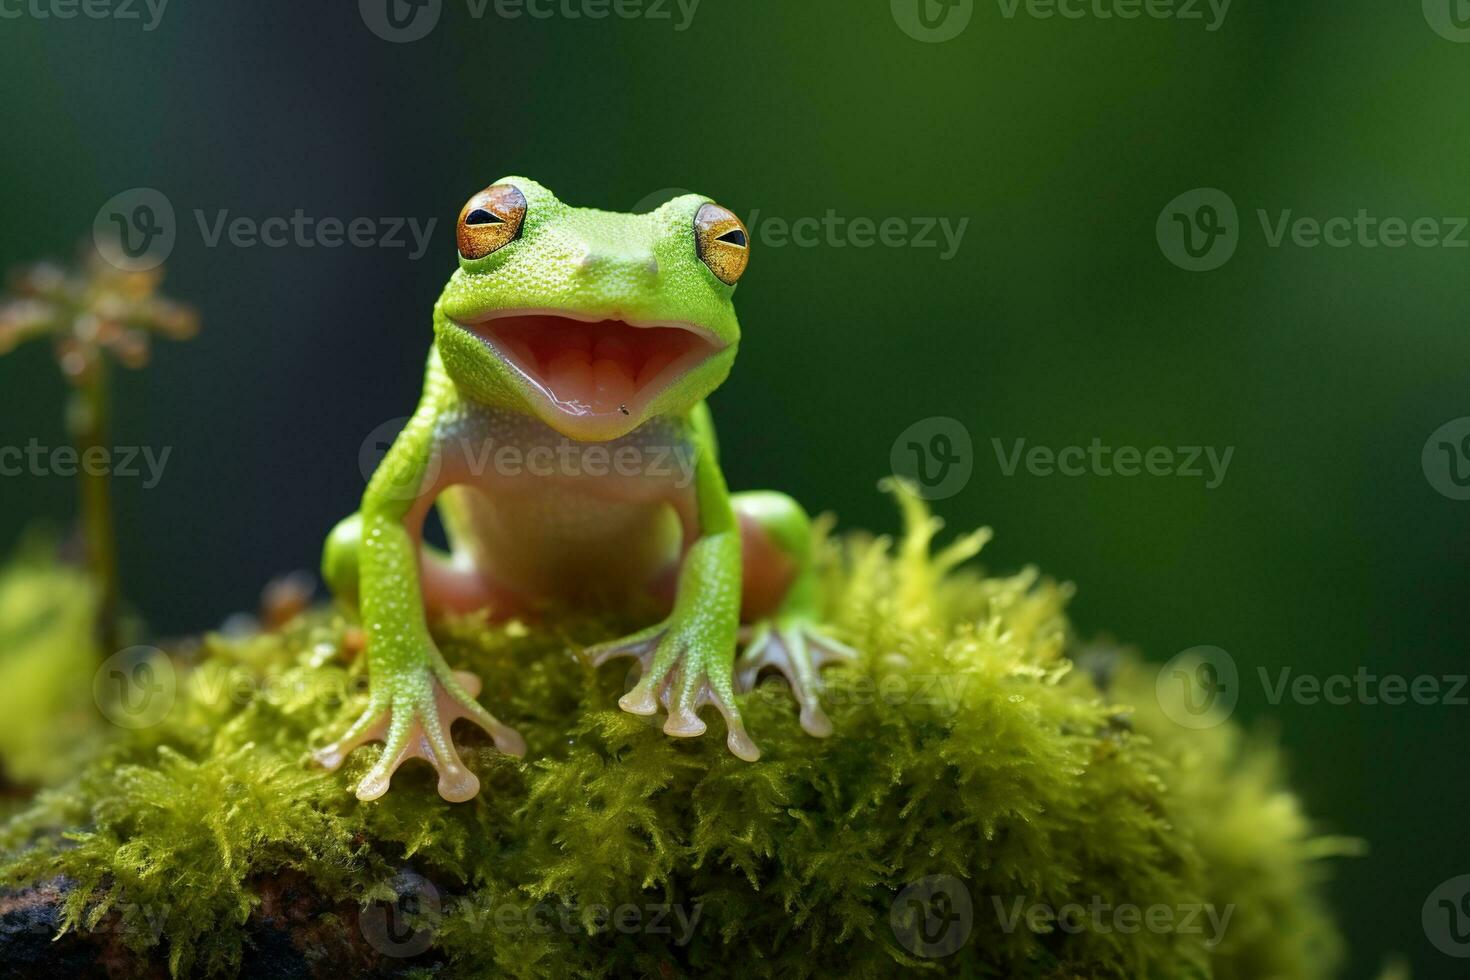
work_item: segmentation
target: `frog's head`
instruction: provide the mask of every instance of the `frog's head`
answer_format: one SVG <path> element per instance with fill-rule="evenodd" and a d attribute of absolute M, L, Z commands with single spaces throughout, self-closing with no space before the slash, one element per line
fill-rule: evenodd
<path fill-rule="evenodd" d="M 534 181 L 508 176 L 470 198 L 457 219 L 458 266 L 435 307 L 435 341 L 449 376 L 466 396 L 478 402 L 535 415 L 567 437 L 598 442 L 622 436 L 652 417 L 686 412 L 719 386 L 732 366 L 740 333 L 731 297 L 748 258 L 749 240 L 745 226 L 730 212 L 699 195 L 683 195 L 644 215 L 570 207 Z"/>

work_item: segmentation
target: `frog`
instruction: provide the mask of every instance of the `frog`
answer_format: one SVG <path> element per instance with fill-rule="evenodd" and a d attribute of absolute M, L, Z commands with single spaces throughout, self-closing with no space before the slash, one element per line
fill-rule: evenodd
<path fill-rule="evenodd" d="M 382 750 L 352 791 L 362 802 L 382 798 L 402 763 L 418 758 L 434 768 L 441 798 L 459 804 L 479 795 L 479 777 L 465 765 L 450 729 L 461 718 L 481 727 L 500 753 L 524 758 L 526 740 L 478 701 L 483 679 L 446 663 L 432 628 L 449 617 L 482 614 L 493 624 L 534 616 L 546 608 L 626 602 L 661 618 L 629 634 L 571 651 L 594 670 L 613 660 L 631 660 L 620 709 L 659 724 L 667 736 L 693 739 L 708 730 L 700 711 L 712 706 L 723 721 L 729 753 L 752 764 L 762 753 L 744 726 L 738 700 L 769 674 L 784 677 L 805 733 L 825 739 L 834 727 L 821 702 L 823 668 L 852 662 L 857 654 L 826 627 L 812 518 L 792 497 L 776 491 L 729 491 L 707 399 L 728 378 L 742 336 L 732 297 L 749 264 L 751 233 L 737 214 L 702 194 L 681 194 L 648 212 L 624 213 L 567 205 L 534 179 L 507 175 L 469 197 L 454 228 L 458 263 L 433 307 L 431 344 L 419 403 L 371 474 L 357 511 L 332 528 L 322 552 L 322 576 L 337 601 L 360 616 L 367 660 L 367 705 L 334 741 L 311 753 L 317 765 L 336 771 L 359 746 L 382 741 Z M 437 511 L 448 549 L 426 542 L 424 528 L 431 509 Z"/>

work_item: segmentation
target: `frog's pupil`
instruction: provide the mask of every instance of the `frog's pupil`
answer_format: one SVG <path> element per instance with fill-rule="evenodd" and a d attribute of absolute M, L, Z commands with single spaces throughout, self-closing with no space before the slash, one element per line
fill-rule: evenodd
<path fill-rule="evenodd" d="M 466 225 L 493 224 L 502 223 L 501 219 L 492 213 L 486 210 L 478 208 L 470 212 L 466 219 Z"/>
<path fill-rule="evenodd" d="M 745 233 L 739 229 L 734 229 L 718 237 L 716 240 L 742 247 L 747 247 L 747 239 Z"/>

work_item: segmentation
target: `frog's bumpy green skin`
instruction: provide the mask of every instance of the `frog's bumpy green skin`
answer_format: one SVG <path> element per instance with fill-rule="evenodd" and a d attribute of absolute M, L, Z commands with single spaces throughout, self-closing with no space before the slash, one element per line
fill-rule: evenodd
<path fill-rule="evenodd" d="M 642 674 L 619 704 L 636 715 L 668 712 L 663 731 L 681 737 L 704 733 L 699 708 L 713 704 L 724 718 L 730 751 L 753 762 L 760 752 L 743 727 L 735 697 L 769 667 L 784 673 L 801 708 L 801 725 L 816 736 L 831 732 L 818 700 L 819 669 L 852 653 L 817 630 L 819 604 L 807 516 L 791 498 L 771 492 L 730 495 L 719 462 L 705 397 L 728 376 L 740 335 L 728 286 L 702 260 L 696 225 L 710 214 L 707 198 L 686 194 L 645 215 L 631 215 L 568 207 L 534 181 L 508 176 L 496 201 L 525 199 L 523 222 L 515 239 L 478 259 L 463 256 L 434 309 L 434 339 L 420 405 L 368 483 L 359 512 L 338 526 L 327 542 L 322 570 L 338 599 L 358 605 L 367 634 L 371 689 L 368 707 L 340 738 L 314 755 L 333 770 L 360 744 L 381 739 L 386 747 L 355 792 L 363 801 L 383 796 L 398 765 L 422 757 L 438 770 L 440 795 L 455 802 L 476 796 L 479 781 L 460 759 L 449 732 L 454 719 L 469 718 L 488 732 L 501 752 L 522 756 L 525 742 L 478 703 L 479 679 L 448 667 L 429 633 L 429 606 L 513 611 L 515 600 L 536 600 L 534 581 L 564 583 L 560 570 L 541 580 L 528 571 L 580 558 L 577 541 L 619 555 L 667 553 L 678 565 L 672 609 L 661 623 L 585 652 L 594 664 L 622 656 L 637 658 Z M 478 331 L 485 321 L 529 313 L 549 314 L 585 322 L 621 321 L 633 327 L 673 325 L 697 332 L 708 351 L 613 413 L 567 408 Z M 668 486 L 668 500 L 646 499 L 651 484 L 615 480 L 543 483 L 530 489 L 470 475 L 454 448 L 468 437 L 518 447 L 544 446 L 550 440 L 637 450 L 668 440 L 693 460 L 688 487 Z M 421 522 L 437 500 L 455 553 L 441 557 L 421 544 Z M 743 598 L 774 585 L 778 599 L 744 628 L 749 644 L 736 666 Z M 585 531 L 591 525 L 632 526 L 649 547 Z M 629 522 L 653 513 L 677 513 L 683 532 L 674 537 L 668 521 Z"/>

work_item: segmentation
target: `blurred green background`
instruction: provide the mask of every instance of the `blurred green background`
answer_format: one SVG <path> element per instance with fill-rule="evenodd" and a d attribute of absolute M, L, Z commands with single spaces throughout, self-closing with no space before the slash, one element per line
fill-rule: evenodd
<path fill-rule="evenodd" d="M 163 482 L 118 481 L 126 593 L 160 632 L 204 629 L 253 604 L 268 576 L 315 563 L 323 533 L 357 504 L 363 438 L 414 406 L 434 298 L 454 264 L 452 222 L 467 195 L 506 173 L 532 175 L 569 202 L 627 210 L 660 188 L 693 188 L 756 220 L 752 264 L 737 297 L 745 333 L 737 371 L 713 400 L 731 485 L 782 488 L 849 525 L 893 529 L 892 505 L 875 491 L 900 432 L 929 416 L 960 419 L 974 440 L 973 478 L 936 507 L 954 529 L 994 525 L 986 565 L 1006 571 L 1030 563 L 1079 585 L 1074 614 L 1082 633 L 1138 644 L 1158 662 L 1199 643 L 1225 648 L 1242 670 L 1237 717 L 1279 730 L 1307 807 L 1327 831 L 1365 836 L 1372 853 L 1338 865 L 1332 892 L 1352 947 L 1352 976 L 1367 976 L 1396 951 L 1424 978 L 1464 972 L 1425 938 L 1420 906 L 1440 881 L 1470 871 L 1464 758 L 1470 706 L 1271 703 L 1256 673 L 1447 675 L 1465 672 L 1470 504 L 1439 493 L 1421 468 L 1421 448 L 1440 425 L 1470 414 L 1470 248 L 1271 247 L 1256 215 L 1420 217 L 1470 215 L 1463 96 L 1470 84 L 1470 47 L 1437 35 L 1417 3 L 1236 2 L 1215 31 L 1204 20 L 1035 17 L 981 1 L 958 37 L 932 44 L 909 37 L 887 0 L 699 4 L 691 19 L 670 3 L 667 18 L 476 17 L 468 0 L 442 0 L 435 28 L 411 43 L 381 39 L 356 4 L 177 4 L 138 20 L 22 16 L 0 20 L 0 76 L 5 82 L 0 265 L 70 255 L 110 196 L 141 185 L 163 191 L 179 216 L 166 291 L 201 308 L 205 332 L 189 345 L 161 343 L 148 370 L 119 379 L 115 444 L 172 448 Z M 1083 447 L 1096 438 L 1109 445 L 1235 447 L 1222 484 L 1178 477 L 1004 474 L 992 443 Z M 414 261 L 408 248 L 209 246 L 194 211 L 215 216 L 439 219 L 427 255 Z M 1154 227 L 1168 201 L 1197 186 L 1223 189 L 1239 209 L 1239 249 L 1211 272 L 1182 271 L 1164 257 Z M 63 444 L 62 384 L 43 345 L 0 359 L 0 445 Z M 854 245 L 842 235 L 784 247 L 761 223 L 827 215 L 969 221 L 958 249 Z M 10 547 L 30 520 L 67 521 L 75 508 L 69 479 L 33 475 L 0 479 L 0 546 Z"/>

